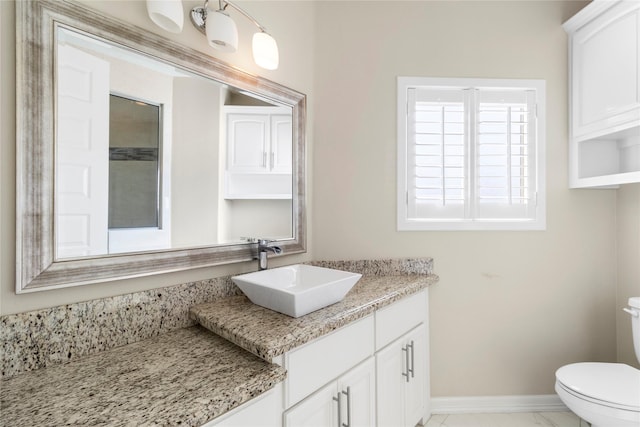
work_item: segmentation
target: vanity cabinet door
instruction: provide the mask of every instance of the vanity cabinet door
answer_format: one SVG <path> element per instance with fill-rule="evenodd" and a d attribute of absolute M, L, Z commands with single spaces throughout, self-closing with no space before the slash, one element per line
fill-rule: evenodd
<path fill-rule="evenodd" d="M 375 426 L 375 359 L 371 357 L 361 364 L 350 370 L 344 375 L 310 396 L 286 412 L 284 418 L 284 426 L 289 427 L 370 427 Z"/>
<path fill-rule="evenodd" d="M 338 425 L 338 413 L 336 384 L 333 382 L 321 389 L 284 413 L 284 427 L 313 427 L 324 426 L 329 427 Z"/>
<path fill-rule="evenodd" d="M 415 426 L 422 419 L 425 412 L 427 375 L 427 343 L 426 326 L 422 324 L 388 346 L 376 354 L 377 398 L 377 415 L 379 427 Z"/>
<path fill-rule="evenodd" d="M 408 334 L 405 339 L 405 346 L 410 344 L 410 360 L 412 371 L 409 381 L 405 383 L 405 409 L 406 425 L 414 426 L 423 416 L 427 393 L 426 394 L 427 374 L 427 366 L 425 362 L 427 358 L 427 348 L 426 327 L 422 325 Z"/>
<path fill-rule="evenodd" d="M 375 426 L 375 389 L 376 385 L 375 374 L 375 362 L 373 356 L 366 361 L 346 374 L 337 381 L 337 390 L 340 395 L 341 415 L 341 424 L 351 427 L 368 427 Z"/>
<path fill-rule="evenodd" d="M 404 425 L 404 392 L 406 379 L 401 375 L 405 372 L 405 356 L 402 350 L 404 343 L 398 340 L 376 354 L 377 406 L 377 416 L 378 426 L 395 427 Z"/>

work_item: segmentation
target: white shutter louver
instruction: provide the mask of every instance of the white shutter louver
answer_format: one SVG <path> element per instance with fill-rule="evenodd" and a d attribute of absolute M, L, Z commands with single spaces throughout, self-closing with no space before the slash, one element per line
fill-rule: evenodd
<path fill-rule="evenodd" d="M 478 90 L 476 94 L 477 125 L 475 138 L 476 160 L 476 183 L 475 218 L 480 219 L 527 219 L 532 217 L 535 212 L 535 150 L 535 92 L 523 90 Z"/>
<path fill-rule="evenodd" d="M 411 89 L 409 96 L 409 125 L 408 141 L 410 157 L 408 162 L 409 204 L 410 216 L 414 218 L 454 218 L 464 216 L 467 194 L 466 137 L 465 92 L 459 89 L 445 90 Z"/>

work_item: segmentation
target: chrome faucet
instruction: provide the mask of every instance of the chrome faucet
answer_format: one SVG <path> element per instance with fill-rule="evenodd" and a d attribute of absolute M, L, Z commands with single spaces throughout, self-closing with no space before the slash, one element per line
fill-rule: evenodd
<path fill-rule="evenodd" d="M 268 267 L 268 255 L 267 257 L 268 252 L 272 252 L 275 254 L 281 254 L 283 249 L 278 246 L 269 246 L 273 241 L 265 239 L 258 239 L 258 252 L 259 270 L 266 270 Z"/>

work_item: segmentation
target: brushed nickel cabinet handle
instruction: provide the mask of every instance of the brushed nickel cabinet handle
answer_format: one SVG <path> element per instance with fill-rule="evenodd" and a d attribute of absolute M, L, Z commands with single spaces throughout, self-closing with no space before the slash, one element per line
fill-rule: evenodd
<path fill-rule="evenodd" d="M 343 422 L 342 427 L 351 427 L 351 398 L 350 387 L 351 386 L 347 387 L 347 391 L 342 391 L 342 394 L 346 395 L 347 399 L 347 422 L 345 425 Z"/>
<path fill-rule="evenodd" d="M 406 372 L 402 372 L 402 376 L 406 376 L 406 382 L 409 382 L 409 375 L 410 371 L 409 364 L 410 363 L 409 356 L 410 358 L 409 351 L 409 345 L 402 347 L 402 351 L 404 352 L 405 358 L 405 365 L 407 370 Z"/>
<path fill-rule="evenodd" d="M 337 426 L 340 427 L 342 426 L 341 403 L 341 401 L 340 396 L 341 398 L 341 393 L 337 393 L 339 394 L 335 397 L 333 397 L 333 400 L 337 402 L 337 415 L 338 421 Z"/>
<path fill-rule="evenodd" d="M 415 359 L 414 358 L 414 341 L 412 340 L 410 345 L 406 346 L 409 347 L 411 347 L 411 354 L 410 358 L 411 364 L 411 368 L 409 369 L 408 367 L 408 372 L 412 373 L 411 374 L 411 378 L 413 378 L 415 377 L 414 366 Z"/>

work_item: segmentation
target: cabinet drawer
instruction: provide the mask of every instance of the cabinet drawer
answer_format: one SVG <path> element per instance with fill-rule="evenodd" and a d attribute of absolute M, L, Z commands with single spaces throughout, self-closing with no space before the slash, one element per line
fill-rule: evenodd
<path fill-rule="evenodd" d="M 414 295 L 401 300 L 389 306 L 379 310 L 375 313 L 376 351 L 384 347 L 421 323 L 427 320 L 428 301 L 427 290 L 424 290 Z"/>
<path fill-rule="evenodd" d="M 285 367 L 288 372 L 286 383 L 286 407 L 289 407 L 329 382 L 335 380 L 338 376 L 347 371 L 374 353 L 374 324 L 373 315 L 371 315 L 290 352 L 285 355 Z"/>

